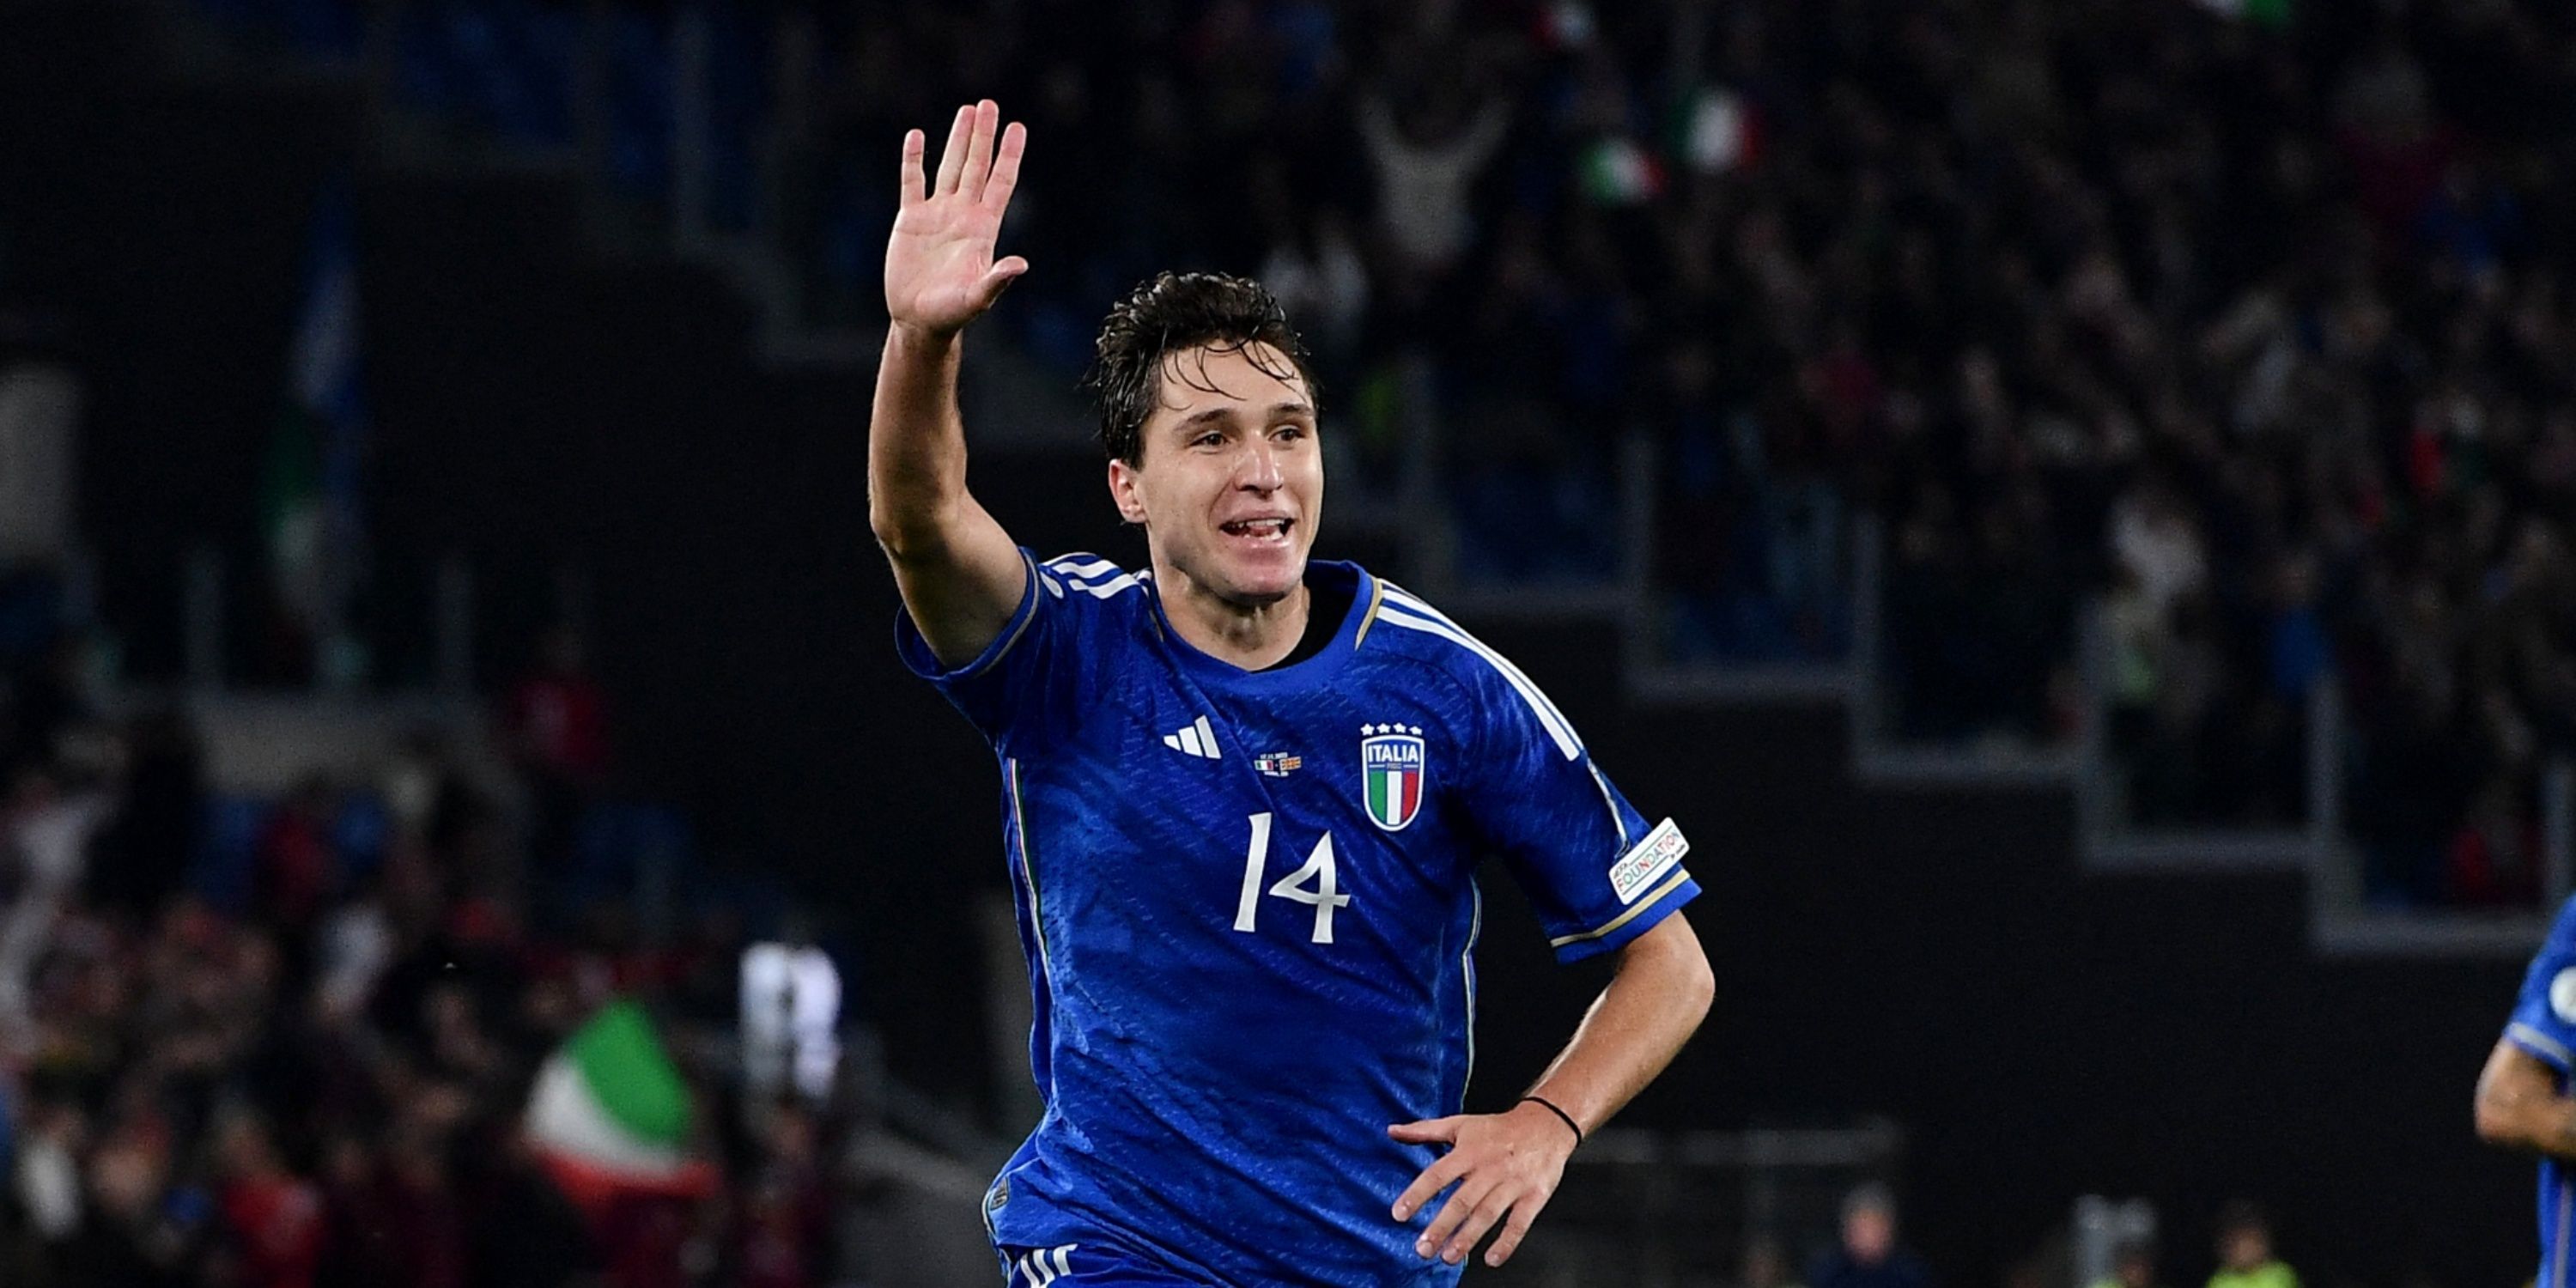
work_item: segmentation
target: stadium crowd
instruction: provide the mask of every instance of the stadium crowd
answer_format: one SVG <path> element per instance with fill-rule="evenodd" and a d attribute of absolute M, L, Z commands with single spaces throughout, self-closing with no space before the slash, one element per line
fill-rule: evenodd
<path fill-rule="evenodd" d="M 1660 445 L 1658 575 L 1683 655 L 1761 660 L 1834 655 L 1849 644 L 1853 518 L 1884 519 L 1886 649 L 1902 735 L 2061 741 L 2082 722 L 2076 602 L 2105 605 L 2112 730 L 2130 817 L 2143 824 L 2287 824 L 2302 816 L 2308 690 L 2332 683 L 2348 709 L 2355 810 L 2378 896 L 2471 903 L 2530 899 L 2539 773 L 2576 734 L 2576 582 L 2564 530 L 2576 492 L 2576 306 L 2564 254 L 2570 129 L 2549 107 L 2576 77 L 2565 13 L 2512 2 L 2388 6 L 2364 21 L 2287 21 L 2280 7 L 2132 0 L 1859 4 L 1353 4 L 1241 0 L 1199 7 L 913 3 L 840 39 L 816 156 L 840 166 L 852 266 L 892 199 L 874 160 L 907 123 L 937 118 L 951 83 L 988 84 L 1043 142 L 1012 237 L 1036 266 L 1008 313 L 1034 350 L 1079 368 L 1099 303 L 1157 266 L 1259 270 L 1311 334 L 1361 474 L 1390 462 L 1397 369 L 1408 354 L 1433 360 L 1464 573 L 1524 580 L 1599 575 L 1613 563 L 1615 443 L 1643 431 Z"/>
<path fill-rule="evenodd" d="M 2576 415 L 2564 407 L 2576 331 L 2565 253 L 2569 15 L 2510 0 L 2386 5 L 2349 20 L 2263 0 L 1944 0 L 1928 3 L 1226 0 L 1204 5 L 912 0 L 857 9 L 783 1 L 708 11 L 715 186 L 798 253 L 817 319 L 869 321 L 893 176 L 885 141 L 946 113 L 956 85 L 980 86 L 1037 140 L 1008 234 L 1035 267 L 1003 303 L 997 325 L 1068 380 L 1085 365 L 1102 303 L 1168 266 L 1260 273 L 1316 349 L 1334 416 L 1338 495 L 1390 495 L 1427 379 L 1463 577 L 1521 583 L 1605 578 L 1619 565 L 1619 443 L 1639 435 L 1657 446 L 1655 571 L 1668 649 L 1686 660 L 1767 661 L 1838 658 L 1852 645 L 1856 519 L 1880 519 L 1884 656 L 1896 735 L 1932 741 L 2067 742 L 2087 721 L 2077 603 L 2100 603 L 2124 816 L 2141 825 L 2288 825 L 2302 817 L 2308 693 L 2324 682 L 2344 699 L 2351 825 L 2368 842 L 2374 897 L 2478 904 L 2531 898 L 2541 769 L 2576 737 L 2576 667 L 2565 522 L 2576 481 Z M 568 8 L 524 0 L 406 6 L 401 86 L 434 106 L 536 137 L 566 132 Z M 615 173 L 641 194 L 667 188 L 671 106 L 647 90 L 672 38 L 655 5 L 618 9 Z M 356 30 L 306 0 L 206 0 L 348 43 Z"/>
<path fill-rule="evenodd" d="M 175 709 L 111 716 L 81 678 L 74 632 L 38 628 L 54 599 L 33 573 L 0 585 L 0 615 L 12 644 L 0 687 L 0 1154 L 0 1282 L 32 1288 L 557 1285 L 664 1288 L 717 1283 L 802 1288 L 843 1281 L 833 1231 L 840 1102 L 747 1081 L 736 1036 L 744 919 L 711 911 L 665 942 L 641 934 L 617 887 L 547 880 L 591 863 L 602 830 L 550 820 L 599 754 L 596 702 L 568 702 L 587 682 L 554 667 L 532 674 L 503 706 L 497 756 L 475 755 L 474 740 L 422 734 L 380 764 L 343 765 L 277 799 L 242 799 L 212 788 L 197 734 Z M 713 1185 L 600 1193 L 561 1185 L 529 1128 L 532 1080 L 575 1027 L 615 997 L 644 1000 L 697 1104 L 694 1148 L 714 1165 Z"/>

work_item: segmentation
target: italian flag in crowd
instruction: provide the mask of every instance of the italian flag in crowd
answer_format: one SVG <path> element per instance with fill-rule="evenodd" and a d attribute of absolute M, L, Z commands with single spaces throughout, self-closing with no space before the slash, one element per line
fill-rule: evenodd
<path fill-rule="evenodd" d="M 2277 29 L 2288 26 L 2291 16 L 2291 0 L 2200 0 L 2204 5 L 2224 16 L 2241 19 L 2260 25 Z"/>
<path fill-rule="evenodd" d="M 287 362 L 285 397 L 262 469 L 261 506 L 271 574 L 280 600 L 298 627 L 318 645 L 337 646 L 361 571 L 363 535 L 359 493 L 367 423 L 361 389 L 361 335 L 354 202 L 348 180 L 327 181 L 317 196 L 308 232 L 303 293 Z"/>
<path fill-rule="evenodd" d="M 694 1112 L 693 1097 L 670 1059 L 643 1007 L 630 1000 L 609 1004 L 578 1030 L 547 1060 L 535 1078 L 525 1128 L 549 1174 L 578 1205 L 595 1213 L 617 1198 L 639 1193 L 692 1197 L 710 1192 L 716 1179 L 712 1165 L 694 1156 L 689 1141 Z"/>

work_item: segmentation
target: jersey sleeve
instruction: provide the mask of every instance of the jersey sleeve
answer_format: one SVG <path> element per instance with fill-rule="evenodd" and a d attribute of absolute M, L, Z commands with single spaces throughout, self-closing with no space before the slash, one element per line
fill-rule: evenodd
<path fill-rule="evenodd" d="M 2546 943 L 2531 963 L 2503 1038 L 2563 1074 L 2576 1072 L 2576 898 L 2563 907 Z"/>
<path fill-rule="evenodd" d="M 906 609 L 897 610 L 896 649 L 907 668 L 928 681 L 1004 754 L 1022 754 L 1066 736 L 1106 680 L 1103 668 L 1109 651 L 1097 637 L 1107 628 L 1108 596 L 1097 583 L 1086 584 L 1061 567 L 1073 555 L 1042 566 L 1026 548 L 1020 550 L 1026 576 L 1020 602 L 1009 622 L 981 654 L 952 669 L 941 664 Z"/>
<path fill-rule="evenodd" d="M 1682 864 L 1690 845 L 1670 818 L 1652 826 L 1606 778 L 1555 705 L 1511 665 L 1496 656 L 1478 695 L 1480 748 L 1463 797 L 1474 833 L 1506 860 L 1525 889 L 1560 962 L 1571 962 L 1616 950 L 1647 931 L 1701 891 Z"/>

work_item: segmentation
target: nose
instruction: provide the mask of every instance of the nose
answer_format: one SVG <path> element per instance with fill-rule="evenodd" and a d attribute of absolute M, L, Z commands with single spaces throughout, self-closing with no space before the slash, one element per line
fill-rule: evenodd
<path fill-rule="evenodd" d="M 1265 437 L 1255 437 L 1237 471 L 1237 485 L 1241 489 L 1265 494 L 1279 489 L 1285 483 L 1276 446 Z"/>

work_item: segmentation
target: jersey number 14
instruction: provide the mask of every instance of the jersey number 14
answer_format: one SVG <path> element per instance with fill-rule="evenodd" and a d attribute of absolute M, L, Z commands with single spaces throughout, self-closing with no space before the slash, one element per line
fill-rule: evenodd
<path fill-rule="evenodd" d="M 1328 832 L 1317 843 L 1303 866 L 1269 886 L 1267 894 L 1314 907 L 1311 942 L 1326 944 L 1333 943 L 1333 911 L 1350 903 L 1350 896 L 1338 892 L 1334 844 Z M 1247 933 L 1254 932 L 1268 859 L 1272 815 L 1266 812 L 1249 815 L 1251 832 L 1233 929 Z"/>

